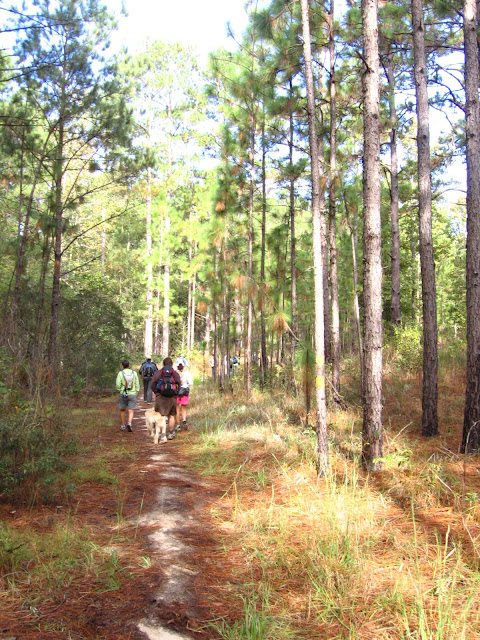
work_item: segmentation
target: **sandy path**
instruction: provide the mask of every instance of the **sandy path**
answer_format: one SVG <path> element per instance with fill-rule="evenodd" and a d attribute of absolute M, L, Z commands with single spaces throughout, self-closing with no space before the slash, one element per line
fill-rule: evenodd
<path fill-rule="evenodd" d="M 144 425 L 144 410 L 152 406 L 140 401 L 133 424 L 136 437 L 144 437 L 149 451 L 139 472 L 147 473 L 150 479 L 154 473 L 156 492 L 155 506 L 148 511 L 141 514 L 132 524 L 145 529 L 150 546 L 148 553 L 152 563 L 164 576 L 159 590 L 151 596 L 152 607 L 145 618 L 138 621 L 137 627 L 149 640 L 191 640 L 192 636 L 170 630 L 162 621 L 165 616 L 165 611 L 177 610 L 183 619 L 191 619 L 196 617 L 197 598 L 195 592 L 194 579 L 198 572 L 195 561 L 195 549 L 184 540 L 191 537 L 191 530 L 197 525 L 197 517 L 202 507 L 202 501 L 195 499 L 205 488 L 204 484 L 178 461 L 178 453 L 181 449 L 181 439 L 185 434 L 180 433 L 175 440 L 163 444 L 153 445 Z M 162 612 L 160 620 L 157 614 L 158 609 Z"/>

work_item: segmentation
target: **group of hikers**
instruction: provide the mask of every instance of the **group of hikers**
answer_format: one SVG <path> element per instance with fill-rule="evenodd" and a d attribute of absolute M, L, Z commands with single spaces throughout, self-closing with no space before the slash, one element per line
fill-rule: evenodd
<path fill-rule="evenodd" d="M 159 369 L 156 363 L 148 356 L 140 367 L 138 373 L 130 367 L 130 362 L 126 359 L 122 360 L 122 369 L 118 372 L 116 380 L 116 388 L 119 393 L 120 430 L 132 432 L 132 427 L 134 411 L 137 405 L 137 395 L 140 390 L 139 374 L 143 381 L 145 402 L 152 402 L 152 393 L 155 397 L 154 409 L 168 420 L 168 439 L 173 439 L 180 430 L 187 428 L 187 407 L 189 403 L 189 396 L 193 381 L 190 373 L 188 360 L 183 356 L 177 358 L 174 368 L 172 357 L 166 357 L 163 361 L 163 366 Z"/>

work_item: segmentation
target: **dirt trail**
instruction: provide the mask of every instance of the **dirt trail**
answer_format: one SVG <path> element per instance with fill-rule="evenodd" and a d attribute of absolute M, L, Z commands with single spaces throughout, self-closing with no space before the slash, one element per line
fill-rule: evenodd
<path fill-rule="evenodd" d="M 210 487 L 188 468 L 185 460 L 181 458 L 182 440 L 189 435 L 181 431 L 175 439 L 164 444 L 153 445 L 144 425 L 144 410 L 152 406 L 141 401 L 135 414 L 133 437 L 144 439 L 147 452 L 138 471 L 146 477 L 155 495 L 155 499 L 148 509 L 130 523 L 148 539 L 149 547 L 146 551 L 152 563 L 162 577 L 160 586 L 151 596 L 151 606 L 142 619 L 138 620 L 137 627 L 149 640 L 190 640 L 193 636 L 188 633 L 189 622 L 203 616 L 197 592 L 198 586 L 196 579 L 199 573 L 198 559 L 204 552 L 204 532 L 200 532 Z"/>

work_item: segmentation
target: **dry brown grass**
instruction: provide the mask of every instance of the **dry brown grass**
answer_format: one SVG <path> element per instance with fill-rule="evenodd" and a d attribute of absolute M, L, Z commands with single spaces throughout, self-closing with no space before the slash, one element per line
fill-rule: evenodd
<path fill-rule="evenodd" d="M 329 414 L 331 446 L 331 472 L 326 480 L 318 484 L 315 474 L 313 434 L 302 432 L 302 403 L 278 394 L 273 400 L 257 395 L 251 405 L 241 398 L 221 398 L 220 415 L 215 412 L 215 400 L 208 395 L 203 406 L 197 405 L 197 415 L 205 417 L 206 427 L 194 450 L 197 465 L 230 478 L 230 488 L 212 511 L 236 568 L 231 584 L 232 594 L 243 595 L 244 625 L 231 620 L 220 629 L 222 638 L 255 640 L 255 625 L 244 622 L 252 619 L 252 608 L 266 626 L 265 638 L 280 640 L 287 638 L 327 638 L 453 640 L 480 638 L 480 620 L 476 605 L 480 592 L 480 516 L 477 497 L 480 493 L 479 456 L 467 459 L 456 452 L 460 438 L 463 384 L 459 371 L 446 371 L 440 383 L 441 436 L 427 441 L 418 435 L 420 419 L 419 375 L 388 375 L 385 386 L 385 472 L 369 478 L 359 468 L 361 418 L 358 406 Z"/>

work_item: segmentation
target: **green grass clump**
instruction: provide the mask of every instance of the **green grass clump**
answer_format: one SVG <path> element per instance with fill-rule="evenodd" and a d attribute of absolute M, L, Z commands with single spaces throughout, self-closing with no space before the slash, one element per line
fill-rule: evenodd
<path fill-rule="evenodd" d="M 86 466 L 82 466 L 74 469 L 70 475 L 70 479 L 74 484 L 93 483 L 103 484 L 109 486 L 118 486 L 118 477 L 111 472 L 105 464 L 104 459 L 95 459 Z"/>
<path fill-rule="evenodd" d="M 277 620 L 268 613 L 269 609 L 269 600 L 268 591 L 261 596 L 257 594 L 242 595 L 241 598 L 243 605 L 240 619 L 234 622 L 230 623 L 223 620 L 219 623 L 213 623 L 211 626 L 220 636 L 224 640 L 273 640 L 285 640 L 292 639 L 296 637 L 286 622 Z"/>
<path fill-rule="evenodd" d="M 90 577 L 96 590 L 101 592 L 115 590 L 120 587 L 122 577 L 124 570 L 117 549 L 103 548 L 91 542 L 91 534 L 87 529 L 74 527 L 68 523 L 56 526 L 51 532 L 41 533 L 30 530 L 20 531 L 4 526 L 0 527 L 0 572 L 6 581 L 6 585 L 12 589 L 28 583 L 28 598 L 30 603 L 52 596 L 71 584 L 75 579 Z"/>

